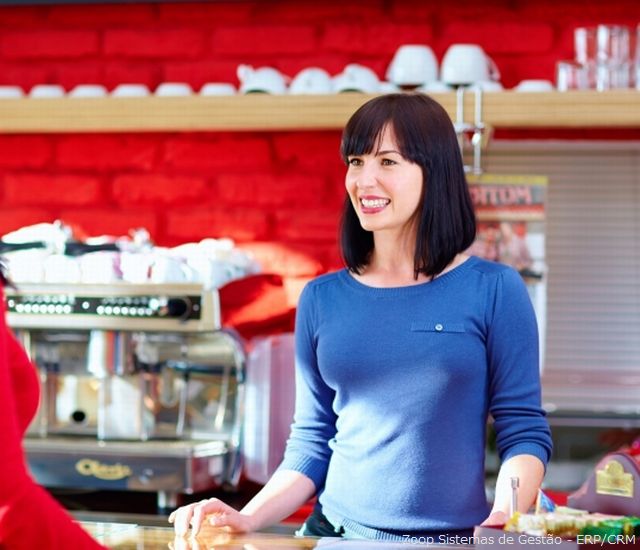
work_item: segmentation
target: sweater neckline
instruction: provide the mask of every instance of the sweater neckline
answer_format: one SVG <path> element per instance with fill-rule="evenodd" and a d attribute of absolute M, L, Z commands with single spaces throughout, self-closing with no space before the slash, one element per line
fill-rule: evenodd
<path fill-rule="evenodd" d="M 403 295 L 412 295 L 423 292 L 426 288 L 436 288 L 444 284 L 461 276 L 479 260 L 476 256 L 471 256 L 460 264 L 449 271 L 431 281 L 427 281 L 413 285 L 409 285 L 397 287 L 374 287 L 361 282 L 354 278 L 347 268 L 342 269 L 338 274 L 341 280 L 350 287 L 362 292 L 379 297 L 395 297 Z"/>

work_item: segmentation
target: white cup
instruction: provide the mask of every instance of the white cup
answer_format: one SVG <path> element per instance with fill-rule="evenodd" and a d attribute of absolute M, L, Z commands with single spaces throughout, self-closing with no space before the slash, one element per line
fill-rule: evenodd
<path fill-rule="evenodd" d="M 204 84 L 200 90 L 200 95 L 205 96 L 236 95 L 236 88 L 230 83 L 209 82 Z"/>
<path fill-rule="evenodd" d="M 154 258 L 152 254 L 147 253 L 127 252 L 122 252 L 120 256 L 120 268 L 123 280 L 132 283 L 144 283 L 148 282 Z"/>
<path fill-rule="evenodd" d="M 454 85 L 469 85 L 477 82 L 490 81 L 499 81 L 500 75 L 498 68 L 494 62 L 484 51 L 479 45 L 473 44 L 454 44 L 448 48 L 443 58 L 441 66 L 441 80 L 447 84 Z"/>
<path fill-rule="evenodd" d="M 337 93 L 344 92 L 353 92 L 376 93 L 380 91 L 380 82 L 375 72 L 369 68 L 365 66 L 357 64 L 348 64 L 343 71 L 343 72 L 333 77 L 333 91 Z"/>
<path fill-rule="evenodd" d="M 69 93 L 69 97 L 78 98 L 106 97 L 108 94 L 107 89 L 103 85 L 93 84 L 81 84 L 74 87 Z"/>
<path fill-rule="evenodd" d="M 151 272 L 150 281 L 154 283 L 178 283 L 189 282 L 193 280 L 194 274 L 192 270 L 181 259 L 168 256 L 156 256 L 151 267 Z"/>
<path fill-rule="evenodd" d="M 261 93 L 282 94 L 286 93 L 286 77 L 273 67 L 263 67 L 256 69 L 249 65 L 239 65 L 237 71 L 237 76 L 241 83 L 240 90 L 241 93 Z"/>
<path fill-rule="evenodd" d="M 89 284 L 107 284 L 115 282 L 119 280 L 118 274 L 116 271 L 116 264 L 118 257 L 117 252 L 102 251 L 85 254 L 79 257 L 80 272 L 81 282 Z"/>
<path fill-rule="evenodd" d="M 438 79 L 438 62 L 431 48 L 425 45 L 402 45 L 396 52 L 387 70 L 386 76 L 387 80 L 401 86 L 411 86 L 415 87 L 420 86 Z"/>
<path fill-rule="evenodd" d="M 527 79 L 522 81 L 514 87 L 514 91 L 523 92 L 547 92 L 554 91 L 554 87 L 552 82 L 548 80 L 540 79 Z"/>
<path fill-rule="evenodd" d="M 45 282 L 50 283 L 77 283 L 81 282 L 81 273 L 79 261 L 75 258 L 58 254 L 53 254 L 44 259 L 44 274 Z"/>
<path fill-rule="evenodd" d="M 17 86 L 9 85 L 0 85 L 0 98 L 10 99 L 21 98 L 24 96 L 24 92 L 21 87 Z"/>
<path fill-rule="evenodd" d="M 53 84 L 39 84 L 32 87 L 29 93 L 29 97 L 34 98 L 59 98 L 65 96 L 65 89 L 61 85 Z"/>
<path fill-rule="evenodd" d="M 44 263 L 47 257 L 51 254 L 50 250 L 44 249 L 28 249 L 8 253 L 6 254 L 11 280 L 17 283 L 39 283 L 44 282 L 45 276 L 44 267 Z"/>
<path fill-rule="evenodd" d="M 328 72 L 321 68 L 315 67 L 310 67 L 302 70 L 294 77 L 290 85 L 289 90 L 289 94 L 328 94 L 332 92 L 332 84 L 331 77 Z"/>
<path fill-rule="evenodd" d="M 193 91 L 190 85 L 186 83 L 176 82 L 166 82 L 160 84 L 155 91 L 155 96 L 168 97 L 181 97 L 193 95 Z"/>
<path fill-rule="evenodd" d="M 146 85 L 142 84 L 119 84 L 112 90 L 111 95 L 114 97 L 144 97 L 150 95 L 150 90 Z"/>

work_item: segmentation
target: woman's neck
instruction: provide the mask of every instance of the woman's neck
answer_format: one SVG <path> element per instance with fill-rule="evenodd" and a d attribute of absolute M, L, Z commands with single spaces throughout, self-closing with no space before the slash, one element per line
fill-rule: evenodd
<path fill-rule="evenodd" d="M 415 277 L 414 262 L 415 238 L 412 242 L 408 239 L 391 238 L 387 235 L 376 233 L 374 237 L 374 248 L 369 262 L 362 274 L 358 277 L 361 281 L 374 286 L 386 287 L 405 286 L 424 282 L 429 279 L 420 273 L 417 280 Z"/>

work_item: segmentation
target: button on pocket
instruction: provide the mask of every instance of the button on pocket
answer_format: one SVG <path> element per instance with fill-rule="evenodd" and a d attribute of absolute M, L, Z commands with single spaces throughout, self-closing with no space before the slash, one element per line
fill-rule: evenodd
<path fill-rule="evenodd" d="M 436 321 L 429 322 L 413 322 L 411 325 L 411 332 L 426 332 L 449 333 L 464 333 L 465 331 L 463 323 L 458 322 Z"/>

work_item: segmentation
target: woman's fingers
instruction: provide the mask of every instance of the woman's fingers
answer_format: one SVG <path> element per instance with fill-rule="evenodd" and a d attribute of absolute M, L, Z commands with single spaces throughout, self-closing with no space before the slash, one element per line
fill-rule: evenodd
<path fill-rule="evenodd" d="M 218 502 L 219 507 L 214 511 L 209 508 L 204 514 L 206 517 L 206 522 L 211 526 L 220 528 L 221 527 L 227 528 L 232 532 L 245 532 L 249 530 L 247 518 L 236 510 L 223 502 L 219 501 Z"/>
<path fill-rule="evenodd" d="M 184 506 L 174 511 L 169 517 L 169 522 L 174 523 L 174 530 L 177 535 L 183 536 L 188 532 L 190 524 L 192 528 L 192 535 L 197 535 L 206 517 L 211 515 L 214 518 L 218 518 L 213 522 L 209 521 L 210 524 L 219 527 L 229 526 L 234 530 L 242 530 L 242 518 L 238 512 L 217 498 L 213 498 Z"/>
<path fill-rule="evenodd" d="M 217 499 L 209 499 L 211 500 L 202 501 L 195 506 L 191 519 L 192 533 L 195 537 L 199 531 L 205 516 L 212 513 L 216 513 L 223 503 Z"/>
<path fill-rule="evenodd" d="M 238 512 L 234 511 L 230 513 L 221 513 L 209 515 L 207 519 L 208 524 L 214 527 L 226 527 L 232 532 L 242 532 L 246 530 L 242 521 L 242 517 Z"/>
<path fill-rule="evenodd" d="M 188 531 L 195 504 L 191 504 L 179 508 L 172 513 L 169 519 L 170 522 L 174 523 L 174 530 L 177 535 L 184 536 Z"/>

